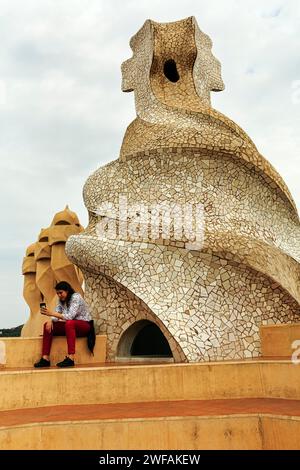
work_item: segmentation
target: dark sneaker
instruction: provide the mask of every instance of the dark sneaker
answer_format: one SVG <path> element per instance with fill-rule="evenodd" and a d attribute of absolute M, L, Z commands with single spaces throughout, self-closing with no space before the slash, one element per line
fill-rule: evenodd
<path fill-rule="evenodd" d="M 34 366 L 35 368 L 50 367 L 50 361 L 43 358 L 42 357 L 39 361 L 34 364 Z"/>
<path fill-rule="evenodd" d="M 66 356 L 64 360 L 56 364 L 59 367 L 71 367 L 75 365 L 73 360 L 71 359 L 67 356 Z"/>

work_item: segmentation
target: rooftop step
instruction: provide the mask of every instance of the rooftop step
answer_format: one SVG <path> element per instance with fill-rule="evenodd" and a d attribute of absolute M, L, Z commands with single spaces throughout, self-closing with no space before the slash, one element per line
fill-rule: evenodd
<path fill-rule="evenodd" d="M 300 449 L 300 400 L 264 399 L 244 399 L 236 400 L 219 400 L 185 401 L 124 403 L 100 405 L 60 406 L 37 408 L 24 410 L 4 411 L 0 413 L 0 447 L 8 450 L 19 449 L 188 449 Z"/>
<path fill-rule="evenodd" d="M 186 400 L 204 400 L 250 398 L 280 398 L 300 400 L 300 380 L 299 367 L 288 360 L 251 360 L 223 362 L 177 364 L 133 365 L 106 364 L 64 369 L 55 368 L 45 369 L 1 369 L 0 374 L 0 410 L 41 407 L 42 406 L 94 404 L 135 403 L 144 402 L 146 397 L 148 402 Z"/>

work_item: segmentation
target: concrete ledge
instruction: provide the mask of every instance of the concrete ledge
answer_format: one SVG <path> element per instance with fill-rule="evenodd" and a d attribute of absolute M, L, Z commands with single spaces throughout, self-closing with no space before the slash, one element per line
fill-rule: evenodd
<path fill-rule="evenodd" d="M 18 337 L 16 338 L 0 338 L 0 367 L 7 367 L 11 368 L 16 367 L 32 367 L 34 363 L 41 357 L 42 337 L 26 338 Z M 94 353 L 94 357 L 87 348 L 87 338 L 76 338 L 76 351 L 75 360 L 76 364 L 84 364 L 103 363 L 106 359 L 106 335 L 97 335 Z M 53 338 L 50 360 L 51 358 L 51 364 L 54 365 L 65 357 L 67 349 L 66 337 L 60 337 L 58 336 Z"/>
<path fill-rule="evenodd" d="M 8 410 L 46 406 L 83 404 L 120 403 L 135 403 L 147 401 L 192 400 L 204 400 L 244 398 L 282 398 L 300 400 L 300 366 L 295 365 L 288 361 L 268 360 L 270 361 L 250 361 L 183 364 L 112 366 L 107 365 L 99 367 L 81 367 L 66 369 L 55 368 L 51 369 L 4 370 L 0 371 L 0 410 Z"/>
<path fill-rule="evenodd" d="M 0 427 L 0 448 L 8 450 L 22 449 L 27 450 L 84 450 L 119 449 L 126 450 L 137 449 L 182 450 L 186 449 L 233 450 L 275 450 L 300 449 L 300 419 L 296 417 L 253 415 L 238 416 L 223 416 L 179 417 L 136 419 L 80 421 L 25 425 L 6 428 Z"/>
<path fill-rule="evenodd" d="M 298 359 L 300 359 L 300 323 L 296 324 L 274 325 L 265 325 L 260 327 L 260 331 L 262 354 L 265 357 L 287 357 L 291 358 L 293 353 L 298 349 L 299 350 Z M 293 348 L 293 342 L 299 340 L 299 345 Z"/>

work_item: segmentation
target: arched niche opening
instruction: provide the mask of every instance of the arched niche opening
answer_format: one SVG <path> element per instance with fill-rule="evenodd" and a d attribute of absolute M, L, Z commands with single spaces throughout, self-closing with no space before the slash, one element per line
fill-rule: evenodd
<path fill-rule="evenodd" d="M 117 350 L 117 358 L 120 360 L 141 361 L 139 360 L 150 361 L 163 361 L 172 362 L 174 361 L 172 352 L 168 342 L 161 330 L 155 323 L 148 320 L 139 320 L 131 325 L 122 335 L 119 342 Z"/>

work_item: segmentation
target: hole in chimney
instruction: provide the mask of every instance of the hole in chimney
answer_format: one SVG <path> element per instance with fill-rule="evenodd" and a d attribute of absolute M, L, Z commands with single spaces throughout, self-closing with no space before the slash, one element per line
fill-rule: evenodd
<path fill-rule="evenodd" d="M 176 62 L 172 59 L 168 59 L 164 64 L 164 74 L 168 80 L 174 83 L 178 81 L 180 77 L 179 76 L 177 69 Z"/>

